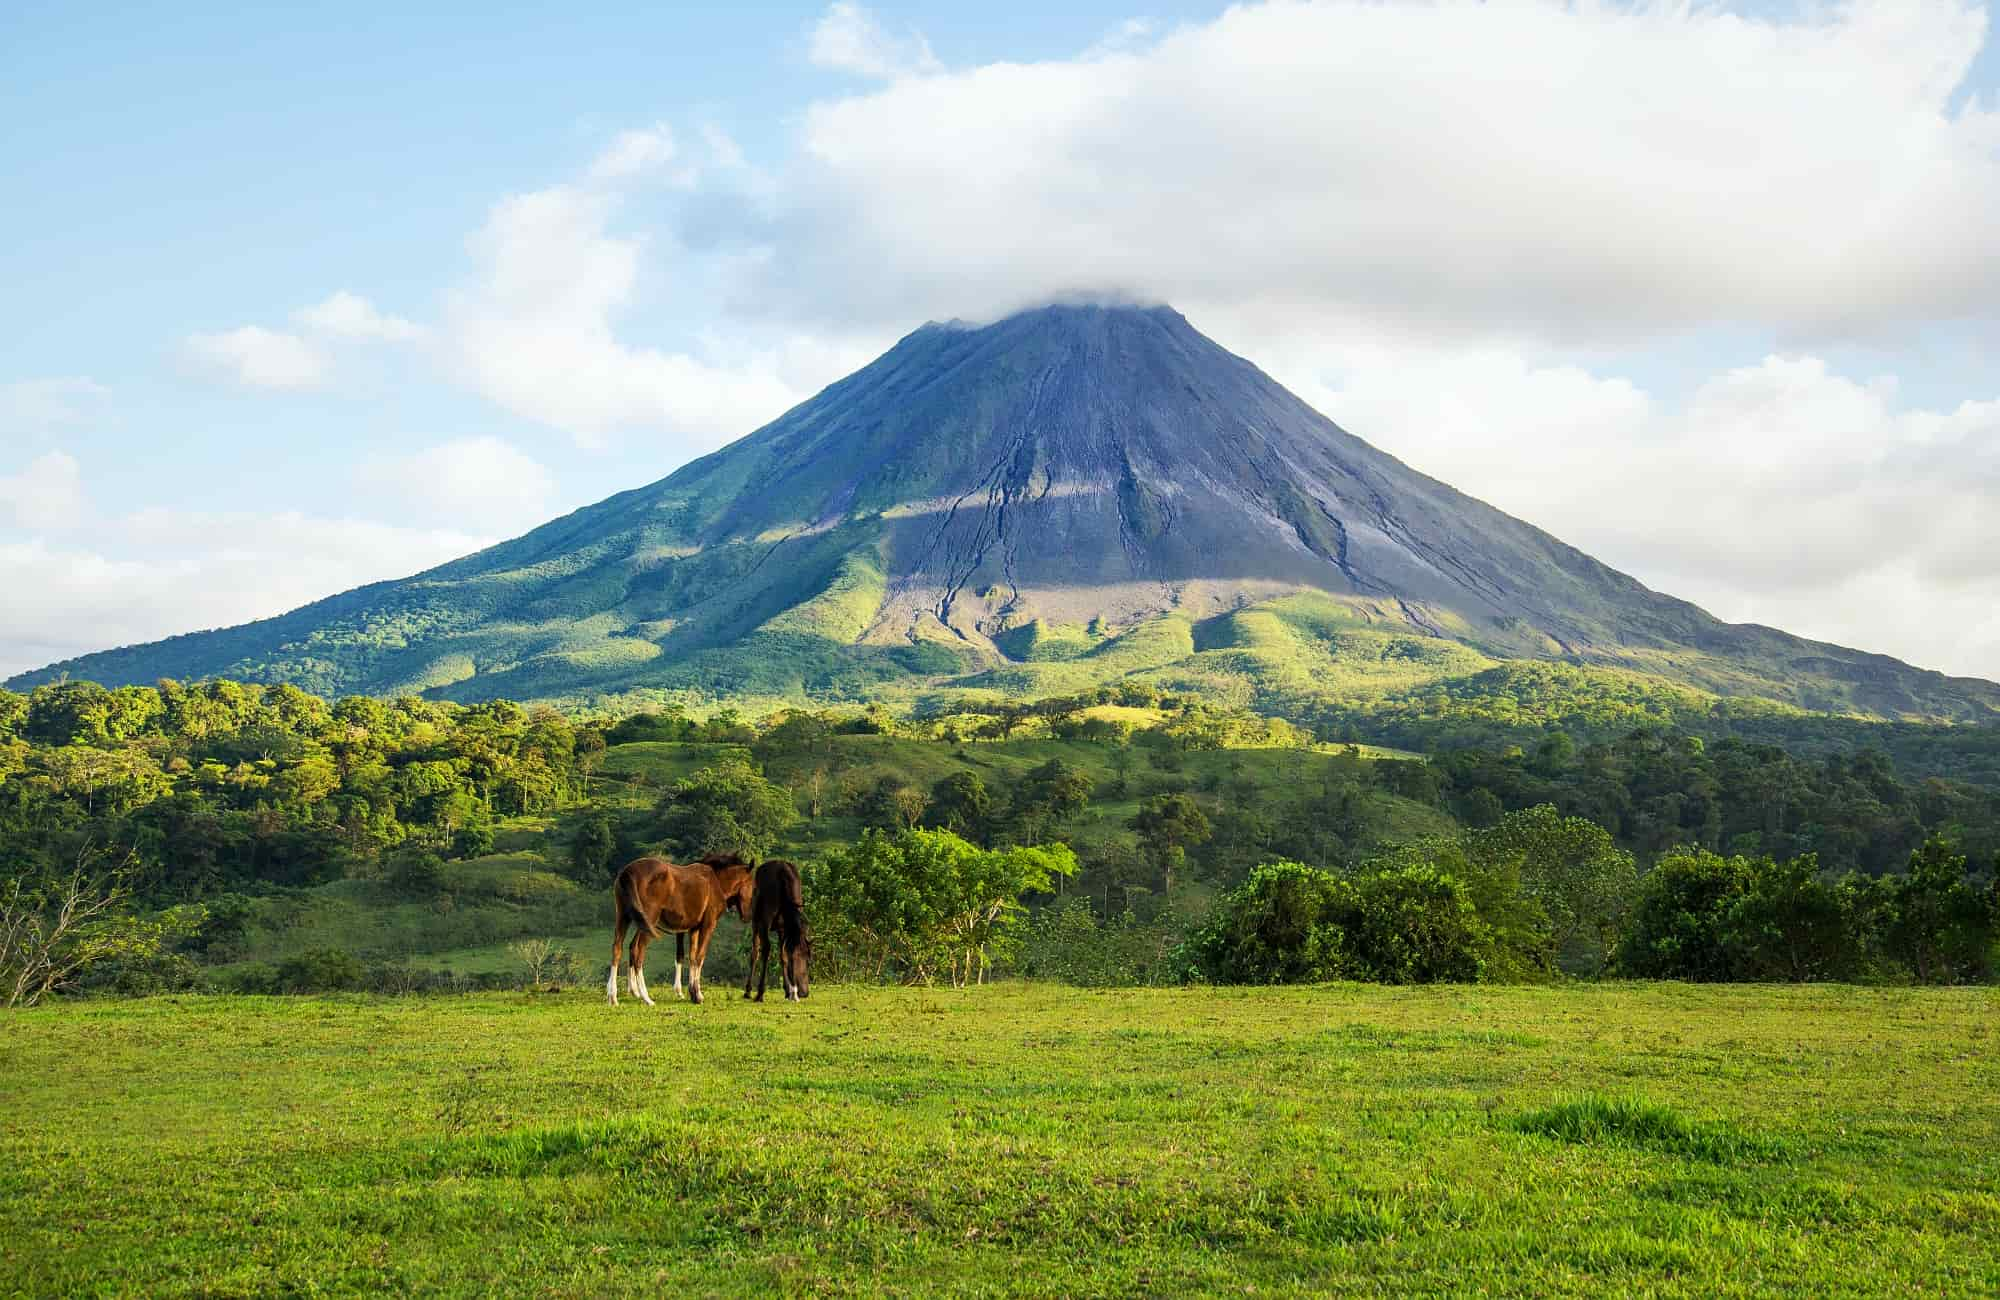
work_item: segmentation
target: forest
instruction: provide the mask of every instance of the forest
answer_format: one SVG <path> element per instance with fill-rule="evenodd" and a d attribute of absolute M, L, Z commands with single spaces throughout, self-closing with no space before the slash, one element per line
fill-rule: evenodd
<path fill-rule="evenodd" d="M 824 977 L 965 982 L 1011 973 L 1083 984 L 1510 981 L 1587 977 L 1967 983 L 1991 978 L 2000 912 L 2000 800 L 1988 788 L 1934 776 L 1911 781 L 1879 750 L 1807 757 L 1764 743 L 1644 726 L 1607 740 L 1548 730 L 1535 745 L 1462 745 L 1423 755 L 1318 738 L 1308 729 L 1138 683 L 931 715 L 785 709 L 752 721 L 725 707 L 701 717 L 674 707 L 618 718 L 568 717 L 548 707 L 317 697 L 294 687 L 216 681 L 112 689 L 71 681 L 0 695 L 0 967 L 15 1001 L 72 991 L 454 987 L 572 978 L 595 961 L 611 871 L 639 853 L 785 855 L 801 862 Z"/>

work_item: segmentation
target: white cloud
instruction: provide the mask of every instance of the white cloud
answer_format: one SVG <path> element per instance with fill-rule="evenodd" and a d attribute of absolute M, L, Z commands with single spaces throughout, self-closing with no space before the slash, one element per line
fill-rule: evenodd
<path fill-rule="evenodd" d="M 832 3 L 811 31 L 808 56 L 815 65 L 872 79 L 892 80 L 940 72 L 942 68 L 924 37 L 915 31 L 899 35 L 887 31 L 869 10 L 853 2 Z"/>
<path fill-rule="evenodd" d="M 8 617 L 0 626 L 0 678 L 86 652 L 149 641 L 192 630 L 228 626 L 277 614 L 363 583 L 403 576 L 478 549 L 492 540 L 449 530 L 404 528 L 363 520 L 313 517 L 294 512 L 195 513 L 157 508 L 112 522 L 86 546 L 60 546 L 40 538 L 0 543 L 0 589 L 8 592 Z"/>
<path fill-rule="evenodd" d="M 300 309 L 293 314 L 299 324 L 323 334 L 351 340 L 394 342 L 408 342 L 420 338 L 424 332 L 421 327 L 406 319 L 381 313 L 368 299 L 341 289 L 319 303 Z"/>
<path fill-rule="evenodd" d="M 615 180 L 627 178 L 660 167 L 673 160 L 677 151 L 673 133 L 667 124 L 659 123 L 648 128 L 626 131 L 619 134 L 591 165 L 590 173 L 593 178 L 601 180 Z"/>
<path fill-rule="evenodd" d="M 1897 655 L 1925 667 L 2000 678 L 2000 510 L 2000 401 L 1966 402 L 1946 411 L 1903 405 L 1892 380 L 1863 381 L 1839 374 L 1817 357 L 1773 357 L 1711 376 L 1682 400 L 1653 394 L 1626 380 L 1493 349 L 1431 350 L 1340 342 L 1320 354 L 1319 367 L 1331 357 L 1344 376 L 1322 381 L 1298 356 L 1270 369 L 1350 430 L 1435 477 L 1547 530 L 1654 587 L 1694 601 L 1727 620 L 1763 622 L 1798 634 Z"/>
<path fill-rule="evenodd" d="M 33 530 L 62 528 L 77 523 L 85 508 L 79 464 L 73 456 L 61 451 L 50 451 L 38 457 L 17 474 L 0 475 L 0 520 L 22 529 Z"/>
<path fill-rule="evenodd" d="M 285 390 L 309 389 L 322 386 L 329 376 L 329 363 L 324 354 L 299 336 L 249 324 L 226 332 L 189 334 L 184 344 L 186 355 L 198 365 L 249 387 Z"/>
<path fill-rule="evenodd" d="M 1116 288 L 1180 303 L 1331 312 L 1463 336 L 1500 333 L 1576 342 L 1752 320 L 1798 337 L 1886 331 L 1909 320 L 1992 315 L 2000 294 L 2000 114 L 1988 100 L 1952 98 L 1986 35 L 1985 8 L 1971 0 L 1885 0 L 1754 15 L 1710 5 L 1330 1 L 1236 6 L 1211 23 L 1178 28 L 1142 49 L 929 74 L 809 108 L 755 293 L 799 314 L 879 321 L 996 313 L 1071 288 Z M 828 62 L 889 77 L 895 62 L 874 57 L 865 13 L 836 5 L 814 36 Z"/>
<path fill-rule="evenodd" d="M 555 480 L 546 467 L 505 441 L 488 435 L 457 439 L 403 455 L 378 457 L 362 462 L 356 479 L 369 494 L 396 502 L 414 515 L 444 522 L 474 526 L 485 532 L 507 532 L 545 522 L 555 490 Z"/>
<path fill-rule="evenodd" d="M 477 270 L 474 281 L 453 298 L 450 314 L 452 340 L 461 372 L 472 387 L 519 415 L 568 431 L 583 445 L 598 445 L 615 429 L 649 429 L 674 436 L 670 457 L 674 462 L 752 430 L 801 400 L 825 382 L 871 355 L 802 335 L 767 342 L 707 340 L 700 351 L 670 351 L 625 343 L 614 334 L 614 319 L 633 301 L 643 241 L 611 232 L 610 221 L 618 201 L 615 193 L 570 185 L 511 196 L 494 205 L 484 226 L 467 242 Z"/>
<path fill-rule="evenodd" d="M 108 397 L 110 391 L 103 385 L 82 375 L 19 380 L 0 385 L 0 433 L 40 435 L 84 423 L 94 409 Z"/>

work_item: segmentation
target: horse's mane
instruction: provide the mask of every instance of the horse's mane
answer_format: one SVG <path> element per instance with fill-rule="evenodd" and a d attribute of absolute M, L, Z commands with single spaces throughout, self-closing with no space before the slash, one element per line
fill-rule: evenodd
<path fill-rule="evenodd" d="M 719 870 L 734 867 L 750 868 L 751 864 L 741 855 L 734 853 L 712 854 L 698 859 L 695 865 L 705 865 L 715 870 Z"/>

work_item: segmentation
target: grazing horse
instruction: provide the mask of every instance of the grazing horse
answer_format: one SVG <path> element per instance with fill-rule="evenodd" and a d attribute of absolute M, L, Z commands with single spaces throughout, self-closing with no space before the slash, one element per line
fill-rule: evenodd
<path fill-rule="evenodd" d="M 789 861 L 778 859 L 763 862 L 755 874 L 750 920 L 753 932 L 750 971 L 746 976 L 744 996 L 750 998 L 753 976 L 756 984 L 755 1000 L 762 1002 L 768 970 L 771 931 L 775 925 L 780 939 L 780 968 L 787 1000 L 802 1000 L 809 995 L 807 971 L 812 948 L 802 908 L 802 892 L 798 867 Z"/>
<path fill-rule="evenodd" d="M 747 913 L 752 884 L 751 868 L 739 857 L 731 855 L 705 859 L 693 865 L 678 865 L 656 857 L 639 858 L 621 869 L 614 885 L 614 938 L 606 998 L 616 1006 L 618 968 L 628 926 L 636 927 L 629 952 L 628 991 L 646 1005 L 655 1005 L 644 980 L 644 955 L 651 940 L 672 931 L 677 937 L 676 990 L 680 989 L 682 943 L 691 935 L 688 953 L 689 995 L 696 1004 L 702 1002 L 701 975 L 709 940 L 724 911 L 735 911 L 740 918 Z"/>

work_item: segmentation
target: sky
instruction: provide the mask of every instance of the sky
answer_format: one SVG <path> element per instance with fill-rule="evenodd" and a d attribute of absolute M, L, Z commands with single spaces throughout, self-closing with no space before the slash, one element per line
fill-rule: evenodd
<path fill-rule="evenodd" d="M 1789 5 L 1436 2 L 934 4 L 94 6 L 11 0 L 0 29 L 0 677 L 74 654 L 274 614 L 360 583 L 415 572 L 671 470 L 760 426 L 930 319 L 985 319 L 1079 290 L 1170 303 L 1361 438 L 1729 621 L 1757 621 L 1956 673 L 2000 678 L 2000 75 L 1989 5 L 1951 0 Z"/>

